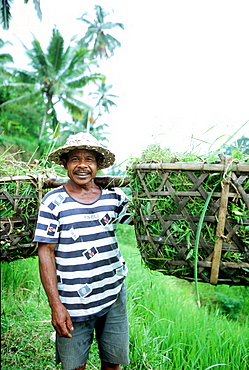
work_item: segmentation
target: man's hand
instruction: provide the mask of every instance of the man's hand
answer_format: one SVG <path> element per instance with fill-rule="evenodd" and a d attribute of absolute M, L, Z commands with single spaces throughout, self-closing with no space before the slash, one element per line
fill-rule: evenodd
<path fill-rule="evenodd" d="M 64 337 L 71 338 L 72 336 L 70 332 L 68 331 L 73 331 L 73 325 L 69 314 L 66 308 L 61 304 L 56 306 L 57 307 L 52 309 L 52 323 L 57 333 L 60 337 Z"/>

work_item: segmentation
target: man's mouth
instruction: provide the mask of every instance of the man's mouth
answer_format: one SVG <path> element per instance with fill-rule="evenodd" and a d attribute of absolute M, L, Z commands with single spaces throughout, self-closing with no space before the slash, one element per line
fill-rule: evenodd
<path fill-rule="evenodd" d="M 79 171 L 74 171 L 74 174 L 78 176 L 84 176 L 91 175 L 91 171 L 81 171 L 77 170 Z"/>

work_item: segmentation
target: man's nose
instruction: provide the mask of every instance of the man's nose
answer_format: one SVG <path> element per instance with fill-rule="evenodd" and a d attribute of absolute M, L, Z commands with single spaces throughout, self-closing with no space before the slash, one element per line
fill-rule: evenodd
<path fill-rule="evenodd" d="M 79 160 L 78 166 L 85 167 L 87 167 L 87 163 L 85 159 L 83 158 Z"/>

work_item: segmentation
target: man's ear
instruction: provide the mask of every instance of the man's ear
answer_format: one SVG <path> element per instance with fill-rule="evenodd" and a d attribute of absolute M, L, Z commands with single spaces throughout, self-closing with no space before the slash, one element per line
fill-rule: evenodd
<path fill-rule="evenodd" d="M 63 158 L 62 161 L 62 163 L 65 169 L 67 169 L 67 163 L 66 159 Z"/>

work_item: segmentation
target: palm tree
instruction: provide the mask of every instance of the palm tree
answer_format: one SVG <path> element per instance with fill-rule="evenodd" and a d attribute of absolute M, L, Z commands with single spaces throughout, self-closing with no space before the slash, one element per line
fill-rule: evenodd
<path fill-rule="evenodd" d="M 1 5 L 0 9 L 1 17 L 0 17 L 3 29 L 8 31 L 11 18 L 11 11 L 10 13 L 11 4 L 13 0 L 1 0 Z M 41 21 L 41 19 L 42 15 L 40 7 L 40 0 L 33 0 L 34 5 L 38 16 Z M 24 0 L 25 5 L 29 0 Z"/>
<path fill-rule="evenodd" d="M 112 100 L 110 99 L 115 98 L 118 96 L 111 94 L 108 93 L 109 91 L 112 87 L 112 85 L 107 86 L 105 83 L 105 81 L 102 81 L 100 85 L 98 85 L 98 90 L 95 92 L 90 93 L 96 100 L 97 98 L 97 104 L 96 102 L 95 106 L 98 110 L 98 116 L 101 116 L 104 112 L 110 113 L 109 107 L 116 106 L 116 103 Z"/>
<path fill-rule="evenodd" d="M 105 56 L 107 58 L 113 55 L 115 48 L 121 46 L 120 42 L 115 38 L 108 33 L 104 32 L 115 27 L 120 27 L 124 30 L 124 27 L 122 23 L 105 22 L 105 17 L 109 14 L 104 12 L 101 6 L 97 5 L 95 7 L 96 14 L 96 18 L 93 23 L 86 18 L 87 14 L 86 12 L 78 19 L 88 24 L 88 29 L 84 37 L 80 41 L 81 45 L 88 45 L 93 44 L 92 56 L 94 57 L 98 56 L 101 58 Z M 107 54 L 109 50 L 110 54 Z"/>
<path fill-rule="evenodd" d="M 78 120 L 82 118 L 86 111 L 91 111 L 92 107 L 82 101 L 83 92 L 83 88 L 92 81 L 104 81 L 105 77 L 98 73 L 85 75 L 90 72 L 90 66 L 94 61 L 89 62 L 89 50 L 85 49 L 77 49 L 70 47 L 64 50 L 64 40 L 57 29 L 53 29 L 51 40 L 46 54 L 42 49 L 38 40 L 34 39 L 31 51 L 24 46 L 27 54 L 30 59 L 33 71 L 26 71 L 14 70 L 17 82 L 8 84 L 18 92 L 18 97 L 7 101 L 0 105 L 1 108 L 11 104 L 24 104 L 27 102 L 34 102 L 42 96 L 44 107 L 44 114 L 42 119 L 39 140 L 43 137 L 44 132 L 47 120 L 55 133 L 58 129 L 59 123 L 57 117 L 57 113 L 58 105 L 62 105 L 74 118 Z"/>

